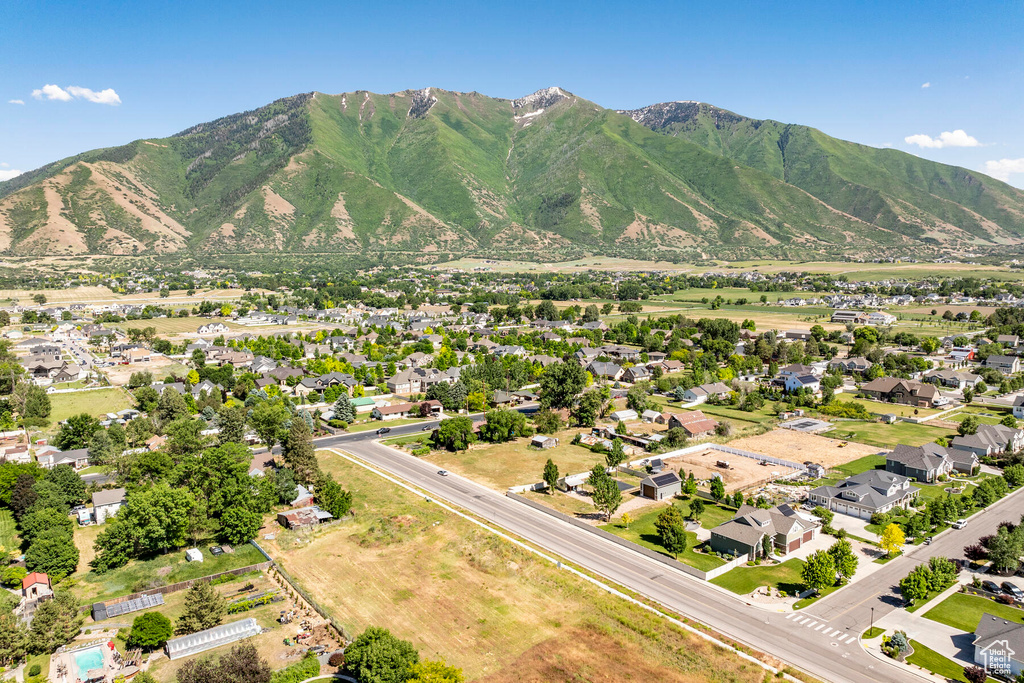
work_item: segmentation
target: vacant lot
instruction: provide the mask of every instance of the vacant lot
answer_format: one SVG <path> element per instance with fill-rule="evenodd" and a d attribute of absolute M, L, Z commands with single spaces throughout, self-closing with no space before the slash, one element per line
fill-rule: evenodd
<path fill-rule="evenodd" d="M 131 407 L 134 402 L 130 396 L 122 387 L 115 388 L 57 394 L 50 395 L 51 405 L 50 421 L 55 422 L 62 421 L 70 417 L 84 412 L 96 417 Z"/>
<path fill-rule="evenodd" d="M 616 670 L 647 673 L 649 680 L 684 681 L 707 680 L 712 670 L 717 680 L 762 681 L 765 673 L 635 607 L 614 598 L 525 551 L 334 454 L 320 452 L 321 465 L 354 492 L 354 517 L 308 535 L 282 531 L 270 545 L 270 552 L 353 634 L 373 625 L 388 628 L 399 637 L 413 641 L 425 658 L 442 658 L 464 669 L 468 681 L 493 676 L 490 680 L 565 680 L 561 672 L 578 672 L 584 677 L 570 680 L 624 680 L 592 668 L 608 652 L 613 653 Z"/>
<path fill-rule="evenodd" d="M 828 433 L 835 438 L 845 438 L 851 441 L 880 448 L 891 449 L 897 444 L 904 444 L 916 446 L 933 441 L 938 438 L 955 435 L 955 431 L 941 427 L 901 421 L 891 425 L 874 421 L 851 420 L 837 423 L 837 428 Z"/>
<path fill-rule="evenodd" d="M 511 486 L 535 483 L 541 481 L 545 462 L 550 458 L 557 465 L 562 476 L 588 471 L 596 464 L 604 462 L 604 456 L 577 445 L 571 445 L 571 440 L 579 430 L 565 430 L 555 435 L 559 440 L 559 445 L 551 449 L 539 449 L 531 447 L 528 438 L 502 444 L 474 444 L 469 450 L 460 452 L 434 451 L 426 458 L 443 468 L 461 474 L 492 488 L 503 491 Z"/>
<path fill-rule="evenodd" d="M 102 369 L 112 384 L 121 386 L 127 384 L 132 374 L 136 372 L 151 372 L 155 381 L 161 381 L 167 376 L 172 374 L 183 377 L 188 373 L 188 368 L 175 360 L 162 356 L 154 356 L 150 362 L 143 363 L 121 364 Z"/>
<path fill-rule="evenodd" d="M 697 481 L 708 481 L 716 474 L 721 477 L 727 492 L 743 490 L 772 477 L 782 476 L 797 470 L 774 464 L 763 465 L 757 460 L 710 449 L 665 459 L 665 465 L 671 469 L 683 468 L 687 475 L 692 472 Z M 719 467 L 718 462 L 728 463 L 727 467 Z"/>
<path fill-rule="evenodd" d="M 827 468 L 834 467 L 870 454 L 878 453 L 876 448 L 827 436 L 817 435 L 786 429 L 776 429 L 770 432 L 754 437 L 734 440 L 728 444 L 738 449 L 747 450 L 799 463 L 811 461 L 821 464 Z"/>

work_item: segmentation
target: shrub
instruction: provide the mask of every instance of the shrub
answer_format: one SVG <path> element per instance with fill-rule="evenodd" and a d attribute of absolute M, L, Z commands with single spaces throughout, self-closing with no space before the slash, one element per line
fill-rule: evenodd
<path fill-rule="evenodd" d="M 331 654 L 328 660 L 328 664 L 333 667 L 339 667 L 343 666 L 344 662 L 344 654 L 341 652 L 336 652 Z"/>
<path fill-rule="evenodd" d="M 28 671 L 28 675 L 33 677 L 41 675 L 41 666 L 38 664 L 34 664 L 29 667 Z"/>
<path fill-rule="evenodd" d="M 1001 594 L 996 597 L 996 601 L 1002 604 L 1007 605 L 1011 605 L 1015 602 L 1013 597 L 1005 594 Z"/>
<path fill-rule="evenodd" d="M 429 455 L 431 449 L 427 446 L 421 446 L 423 447 L 416 448 L 411 451 L 411 455 L 419 457 Z"/>

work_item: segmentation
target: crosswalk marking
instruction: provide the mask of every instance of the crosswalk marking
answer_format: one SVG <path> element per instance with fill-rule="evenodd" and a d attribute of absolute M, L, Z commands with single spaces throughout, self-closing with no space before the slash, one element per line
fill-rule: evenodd
<path fill-rule="evenodd" d="M 815 629 L 815 631 L 820 631 L 826 625 L 823 623 L 821 624 L 819 624 Z"/>

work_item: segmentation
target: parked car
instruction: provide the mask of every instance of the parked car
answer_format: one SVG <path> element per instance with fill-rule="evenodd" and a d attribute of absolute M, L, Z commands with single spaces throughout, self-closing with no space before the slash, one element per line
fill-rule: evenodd
<path fill-rule="evenodd" d="M 997 594 L 1001 593 L 1002 591 L 999 585 L 997 585 L 994 581 L 988 580 L 983 580 L 982 585 L 983 589 L 989 592 Z"/>
<path fill-rule="evenodd" d="M 964 529 L 967 525 L 967 520 L 963 519 L 959 519 L 951 525 L 953 529 Z"/>
<path fill-rule="evenodd" d="M 391 429 L 387 427 L 382 427 L 375 431 L 377 435 L 381 435 L 389 433 Z"/>
<path fill-rule="evenodd" d="M 1018 587 L 1016 585 L 1009 582 L 1003 582 L 1001 585 L 1002 591 L 1018 600 L 1024 601 L 1024 592 Z"/>

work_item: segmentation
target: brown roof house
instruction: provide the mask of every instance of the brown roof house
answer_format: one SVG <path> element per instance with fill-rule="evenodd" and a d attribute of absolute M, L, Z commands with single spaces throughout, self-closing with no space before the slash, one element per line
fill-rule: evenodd
<path fill-rule="evenodd" d="M 718 425 L 718 422 L 707 417 L 702 411 L 697 410 L 690 412 L 670 415 L 667 424 L 670 429 L 680 427 L 684 429 L 688 437 L 695 438 L 708 436 L 714 433 L 715 429 Z"/>
<path fill-rule="evenodd" d="M 313 505 L 278 513 L 277 518 L 278 523 L 289 529 L 294 529 L 305 528 L 318 525 L 334 518 L 332 514 L 323 510 L 316 506 Z"/>
<path fill-rule="evenodd" d="M 917 381 L 890 377 L 881 377 L 861 385 L 861 391 L 871 397 L 884 402 L 891 402 L 920 407 L 931 408 L 940 397 L 939 390 L 935 386 Z"/>
<path fill-rule="evenodd" d="M 782 505 L 769 509 L 759 509 L 749 505 L 744 505 L 739 508 L 735 517 L 711 530 L 710 544 L 714 551 L 739 556 L 747 556 L 749 560 L 763 555 L 764 538 L 768 538 L 773 552 L 784 554 L 795 551 L 815 537 L 818 527 L 817 523 L 801 516 L 788 505 Z"/>

